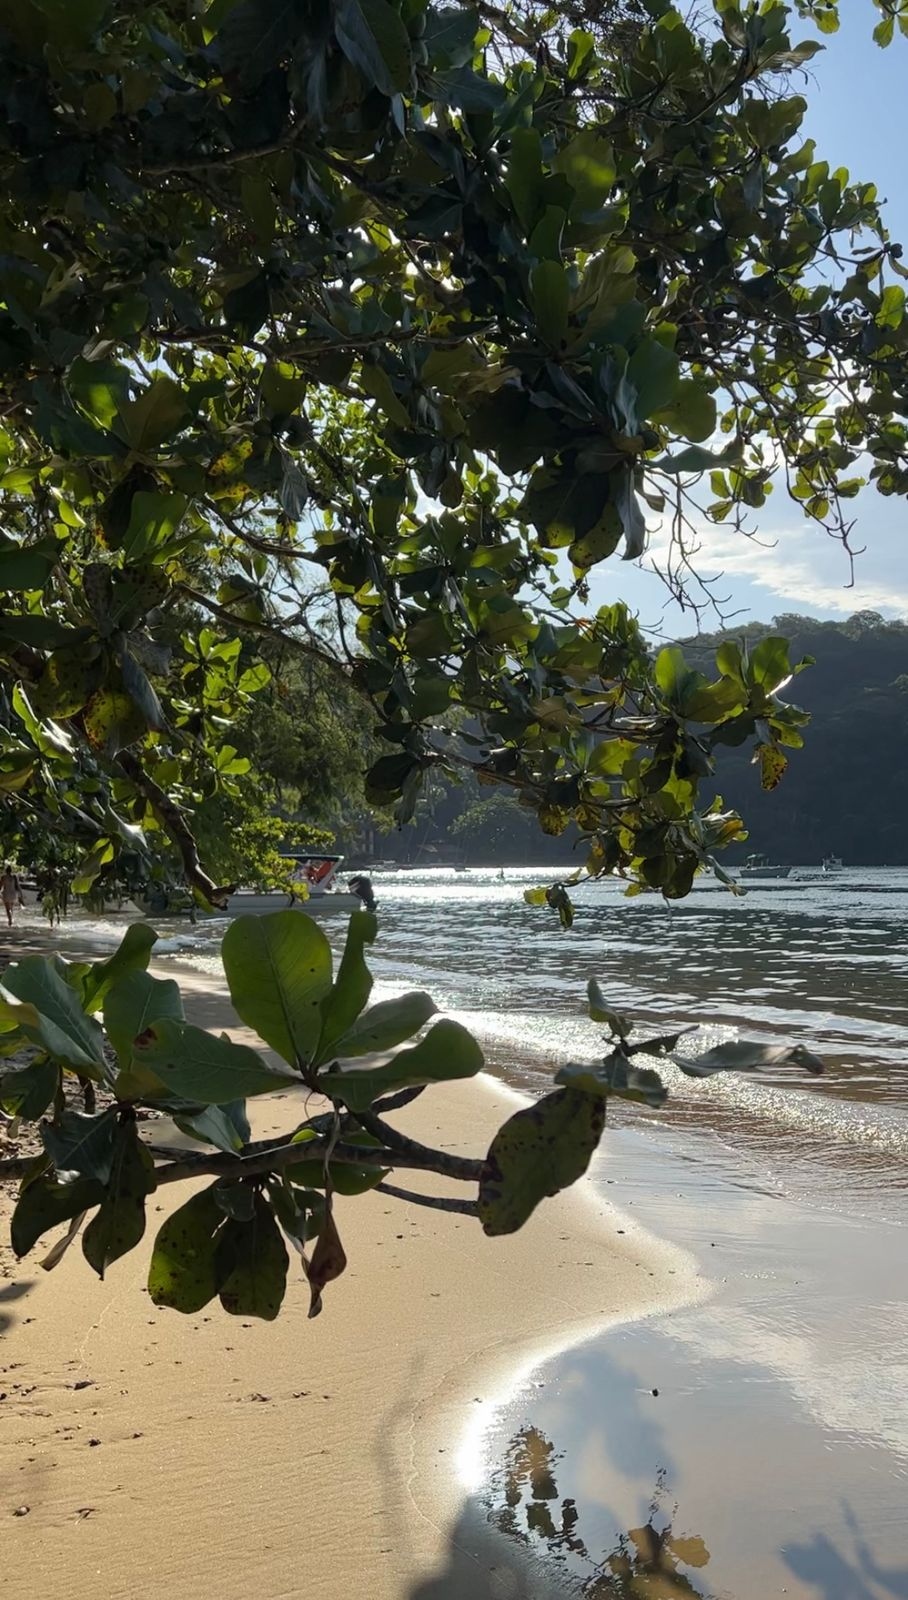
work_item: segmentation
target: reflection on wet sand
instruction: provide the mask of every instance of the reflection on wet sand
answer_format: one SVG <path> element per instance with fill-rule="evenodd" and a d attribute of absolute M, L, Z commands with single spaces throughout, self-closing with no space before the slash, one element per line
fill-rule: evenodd
<path fill-rule="evenodd" d="M 571 1589 L 586 1600 L 682 1600 L 693 1595 L 705 1600 L 711 1593 L 692 1576 L 709 1564 L 709 1549 L 697 1535 L 675 1533 L 673 1523 L 679 1508 L 667 1506 L 664 1469 L 658 1472 L 645 1523 L 620 1535 L 612 1549 L 600 1558 L 584 1543 L 580 1514 L 574 1498 L 559 1496 L 555 1473 L 558 1458 L 553 1444 L 538 1428 L 526 1427 L 515 1436 L 508 1447 L 503 1470 L 491 1480 L 486 1497 L 489 1519 L 500 1531 L 532 1547 L 541 1544 L 550 1558 L 561 1561 L 569 1559 L 576 1578 Z"/>

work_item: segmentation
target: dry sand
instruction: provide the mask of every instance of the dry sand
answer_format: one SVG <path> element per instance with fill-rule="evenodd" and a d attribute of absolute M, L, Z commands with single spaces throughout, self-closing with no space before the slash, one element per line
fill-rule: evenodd
<path fill-rule="evenodd" d="M 307 1287 L 293 1267 L 282 1314 L 272 1325 L 231 1318 L 216 1305 L 191 1318 L 154 1308 L 144 1289 L 151 1238 L 98 1282 L 75 1246 L 51 1275 L 31 1257 L 16 1265 L 6 1244 L 9 1197 L 3 1201 L 0 1315 L 0 1518 L 5 1523 L 0 1588 L 5 1595 L 52 1594 L 72 1600 L 167 1596 L 169 1600 L 348 1600 L 409 1600 L 431 1575 L 450 1568 L 451 1538 L 464 1495 L 465 1452 L 480 1414 L 528 1364 L 611 1323 L 681 1302 L 693 1287 L 687 1260 L 639 1232 L 584 1184 L 543 1206 L 519 1236 L 488 1241 L 472 1219 L 410 1207 L 377 1194 L 335 1202 L 350 1265 L 345 1276 L 326 1290 L 323 1315 L 309 1322 Z M 436 1090 L 398 1116 L 398 1125 L 413 1136 L 461 1153 L 479 1154 L 514 1102 L 510 1091 L 489 1077 Z M 183 974 L 191 1018 L 208 1026 L 230 1026 L 230 1009 L 218 989 Z M 259 1105 L 257 1133 L 291 1126 L 294 1110 L 278 1098 Z M 152 1223 L 189 1193 L 175 1184 L 149 1204 Z M 476 1568 L 477 1584 L 459 1578 L 455 1597 L 469 1600 L 488 1581 Z M 497 1571 L 495 1593 L 516 1593 L 514 1573 Z"/>

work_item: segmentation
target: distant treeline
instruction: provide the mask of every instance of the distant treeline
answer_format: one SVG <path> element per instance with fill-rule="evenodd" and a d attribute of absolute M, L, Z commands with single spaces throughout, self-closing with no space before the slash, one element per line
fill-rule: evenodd
<path fill-rule="evenodd" d="M 819 864 L 826 854 L 840 855 L 848 865 L 908 864 L 908 623 L 887 621 L 865 610 L 840 623 L 791 614 L 680 642 L 690 662 L 713 674 L 715 650 L 724 638 L 753 643 L 774 632 L 790 639 L 793 662 L 808 654 L 816 664 L 796 677 L 782 695 L 812 713 L 803 751 L 791 751 L 788 770 L 776 791 L 764 792 L 752 760 L 754 740 L 739 749 L 721 748 L 714 791 L 745 817 L 751 835 L 746 846 L 728 854 L 729 865 L 754 849 L 783 864 Z M 517 863 L 570 863 L 582 859 L 573 830 L 561 838 L 546 838 L 514 799 L 504 793 L 443 785 L 421 805 L 415 823 L 376 842 L 376 850 L 401 859 Z"/>
<path fill-rule="evenodd" d="M 721 751 L 717 791 L 746 818 L 750 835 L 747 850 L 761 850 L 784 865 L 818 862 L 827 854 L 838 854 L 847 865 L 908 864 L 908 622 L 886 622 L 877 613 L 862 611 L 842 622 L 826 622 L 795 614 L 778 615 L 771 624 L 753 624 L 681 642 L 691 662 L 704 667 L 723 638 L 753 641 L 774 632 L 791 640 L 793 661 L 808 654 L 816 664 L 797 676 L 782 696 L 811 712 L 803 751 L 791 751 L 788 770 L 776 791 L 762 791 L 749 747 Z"/>

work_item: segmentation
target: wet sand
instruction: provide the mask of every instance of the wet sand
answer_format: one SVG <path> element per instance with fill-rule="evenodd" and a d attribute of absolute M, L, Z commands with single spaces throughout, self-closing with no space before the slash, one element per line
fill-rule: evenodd
<path fill-rule="evenodd" d="M 90 1273 L 76 1245 L 49 1276 L 30 1257 L 16 1265 L 4 1243 L 0 1292 L 0 1516 L 7 1518 L 2 1592 L 52 1592 L 72 1597 L 168 1595 L 169 1600 L 246 1600 L 250 1594 L 318 1600 L 414 1600 L 450 1570 L 452 1546 L 465 1561 L 464 1600 L 490 1583 L 502 1597 L 522 1592 L 525 1552 L 500 1540 L 487 1553 L 457 1544 L 465 1493 L 463 1441 L 469 1423 L 513 1372 L 610 1324 L 682 1302 L 699 1291 L 688 1259 L 627 1222 L 587 1185 L 544 1205 L 521 1235 L 490 1242 L 470 1219 L 409 1207 L 377 1194 L 336 1203 L 350 1265 L 344 1277 L 327 1289 L 322 1317 L 307 1321 L 307 1285 L 292 1273 L 283 1312 L 273 1325 L 230 1318 L 217 1306 L 190 1318 L 153 1308 L 144 1290 L 150 1241 L 111 1268 L 103 1284 Z M 461 1153 L 480 1153 L 514 1101 L 509 1092 L 485 1077 L 476 1084 L 446 1086 L 400 1114 L 399 1125 L 415 1137 Z M 210 983 L 184 974 L 190 1019 L 218 1029 L 231 1021 L 224 994 Z M 296 1111 L 278 1097 L 258 1105 L 257 1135 L 292 1124 Z M 189 1192 L 176 1184 L 149 1203 L 153 1223 Z"/>
<path fill-rule="evenodd" d="M 578 1594 L 608 1600 L 681 1600 L 681 1596 L 736 1600 L 908 1600 L 908 1316 L 903 1228 L 824 1207 L 808 1207 L 766 1187 L 740 1166 L 732 1182 L 718 1150 L 675 1143 L 653 1129 L 612 1132 L 592 1176 L 633 1215 L 692 1250 L 713 1282 L 708 1298 L 640 1323 L 606 1331 L 526 1372 L 503 1392 L 472 1452 L 473 1491 L 458 1528 L 456 1551 L 518 1548 L 530 1566 L 526 1586 L 515 1594 L 545 1600 Z M 426 1585 L 418 1600 L 459 1600 L 453 1546 L 450 1582 Z M 497 1600 L 492 1587 L 476 1600 Z"/>

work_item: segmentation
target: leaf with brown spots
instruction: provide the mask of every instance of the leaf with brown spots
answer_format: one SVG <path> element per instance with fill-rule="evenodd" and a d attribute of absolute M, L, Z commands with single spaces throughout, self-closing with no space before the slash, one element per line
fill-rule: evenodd
<path fill-rule="evenodd" d="M 486 1235 L 497 1236 L 517 1231 L 527 1220 L 540 1201 L 571 1185 L 585 1173 L 605 1125 L 606 1100 L 571 1088 L 561 1088 L 515 1114 L 499 1130 L 492 1143 L 480 1177 L 477 1212 Z"/>
<path fill-rule="evenodd" d="M 755 750 L 754 763 L 758 762 L 760 767 L 762 789 L 770 791 L 776 788 L 787 770 L 788 760 L 784 753 L 776 744 L 759 744 Z"/>
<path fill-rule="evenodd" d="M 231 1314 L 257 1317 L 266 1320 L 274 1320 L 279 1313 L 285 1291 L 288 1266 L 288 1253 L 271 1207 L 262 1194 L 257 1193 L 252 1220 L 246 1222 L 228 1219 L 219 1236 L 216 1257 L 216 1269 L 220 1284 L 219 1293 L 222 1306 Z"/>

